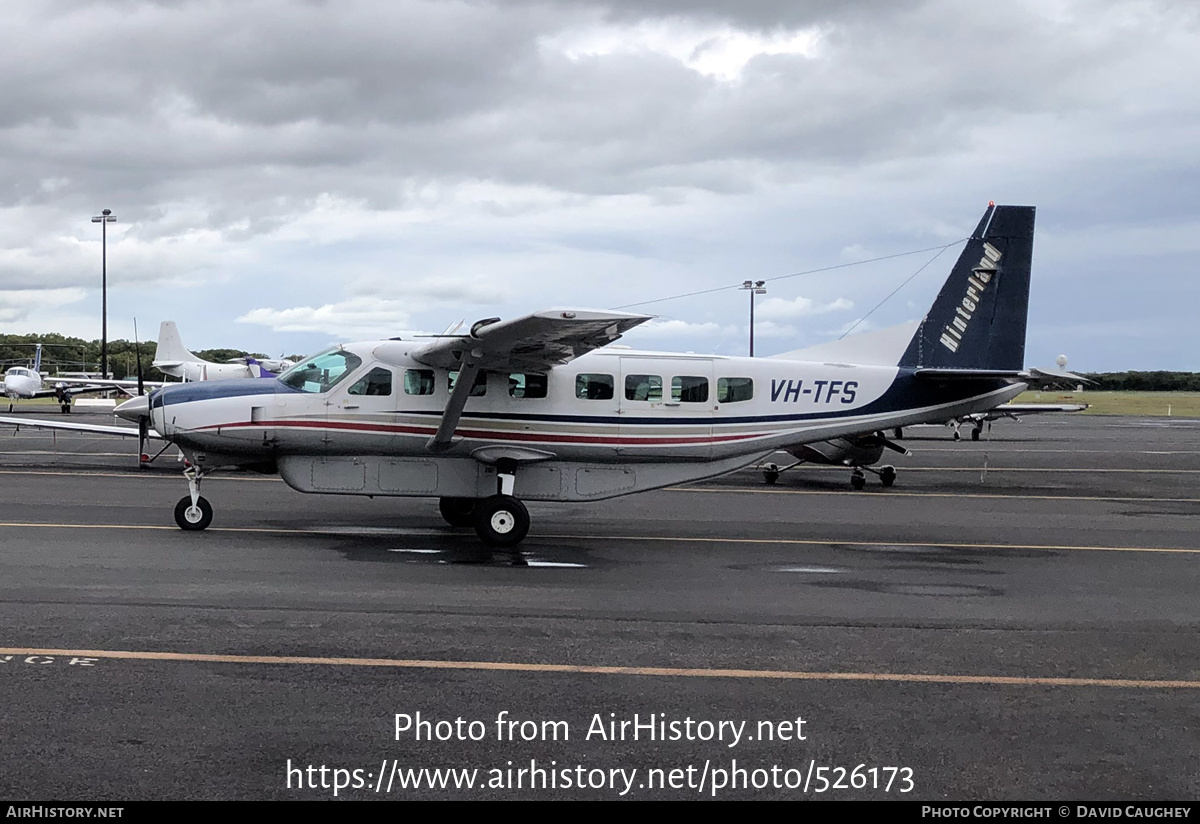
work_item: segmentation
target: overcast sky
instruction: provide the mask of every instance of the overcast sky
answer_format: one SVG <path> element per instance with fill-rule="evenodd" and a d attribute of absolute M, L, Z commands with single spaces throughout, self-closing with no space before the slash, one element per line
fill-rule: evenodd
<path fill-rule="evenodd" d="M 1038 206 L 1027 364 L 1049 366 L 1060 352 L 1079 370 L 1200 369 L 1197 268 L 1200 233 L 1200 3 L 892 0 L 445 2 L 402 0 L 179 2 L 8 0 L 0 11 L 0 331 L 100 336 L 100 209 L 113 209 L 108 243 L 109 337 L 154 337 L 160 320 L 175 319 L 188 346 L 245 348 L 273 355 L 313 351 L 331 341 L 443 331 L 449 324 L 564 305 L 607 308 L 762 278 L 755 349 L 766 355 L 836 338 L 924 265 L 908 285 L 857 328 L 870 329 L 921 318 L 962 246 L 784 279 L 785 275 L 954 243 L 970 233 L 989 201 Z M 643 307 L 660 317 L 623 341 L 641 347 L 745 354 L 748 295 L 732 289 Z"/>

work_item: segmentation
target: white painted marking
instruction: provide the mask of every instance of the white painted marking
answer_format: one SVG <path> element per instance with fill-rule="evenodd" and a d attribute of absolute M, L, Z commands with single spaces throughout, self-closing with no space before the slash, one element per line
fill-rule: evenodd
<path fill-rule="evenodd" d="M 416 535 L 427 535 L 429 531 L 409 528 L 397 527 L 344 526 L 328 527 L 318 527 L 304 528 L 304 531 L 316 534 L 335 535 L 403 535 L 407 536 Z"/>

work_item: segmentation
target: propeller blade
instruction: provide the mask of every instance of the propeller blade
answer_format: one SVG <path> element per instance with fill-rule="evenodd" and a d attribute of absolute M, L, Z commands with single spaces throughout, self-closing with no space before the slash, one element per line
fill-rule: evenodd
<path fill-rule="evenodd" d="M 877 432 L 872 435 L 860 439 L 859 443 L 863 446 L 882 446 L 886 448 L 908 457 L 913 455 L 907 448 L 884 436 L 882 432 Z"/>
<path fill-rule="evenodd" d="M 144 395 L 144 384 L 142 362 L 140 356 L 140 344 L 138 338 L 136 319 L 134 317 L 135 346 L 135 350 L 137 370 L 137 380 L 138 396 Z M 144 454 L 144 450 L 139 445 L 139 454 Z"/>
<path fill-rule="evenodd" d="M 148 439 L 149 421 L 148 417 L 142 417 L 138 419 L 139 441 L 138 449 L 139 461 L 139 466 L 145 466 L 149 460 L 149 456 L 146 450 L 146 443 Z"/>
<path fill-rule="evenodd" d="M 883 436 L 879 436 L 880 443 L 885 447 L 903 455 L 907 457 L 912 455 L 911 451 L 899 444 Z"/>

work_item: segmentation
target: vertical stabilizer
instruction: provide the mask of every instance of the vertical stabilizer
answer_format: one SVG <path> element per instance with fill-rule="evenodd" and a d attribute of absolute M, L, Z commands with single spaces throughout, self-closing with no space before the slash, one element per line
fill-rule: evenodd
<path fill-rule="evenodd" d="M 175 321 L 163 321 L 161 324 L 154 361 L 156 365 L 162 363 L 179 363 L 200 361 L 198 357 L 183 346 Z"/>
<path fill-rule="evenodd" d="M 937 298 L 899 361 L 900 367 L 1016 370 L 1023 368 L 1035 215 L 1035 207 L 990 205 L 966 245 Z"/>
<path fill-rule="evenodd" d="M 40 376 L 41 372 L 42 344 L 38 343 L 35 348 L 35 357 L 32 370 L 36 375 Z"/>

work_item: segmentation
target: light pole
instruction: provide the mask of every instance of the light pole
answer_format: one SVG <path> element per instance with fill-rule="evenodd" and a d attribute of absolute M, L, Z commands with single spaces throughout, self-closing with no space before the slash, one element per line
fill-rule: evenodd
<path fill-rule="evenodd" d="M 103 209 L 100 216 L 93 216 L 90 222 L 102 224 L 102 324 L 101 357 L 102 378 L 108 378 L 107 359 L 107 306 L 106 283 L 106 228 L 108 223 L 115 222 L 116 218 L 112 216 L 110 209 Z"/>
<path fill-rule="evenodd" d="M 755 294 L 766 294 L 765 284 L 764 280 L 753 281 L 745 280 L 740 289 L 749 291 L 750 301 L 749 349 L 749 356 L 754 358 L 754 316 Z"/>

